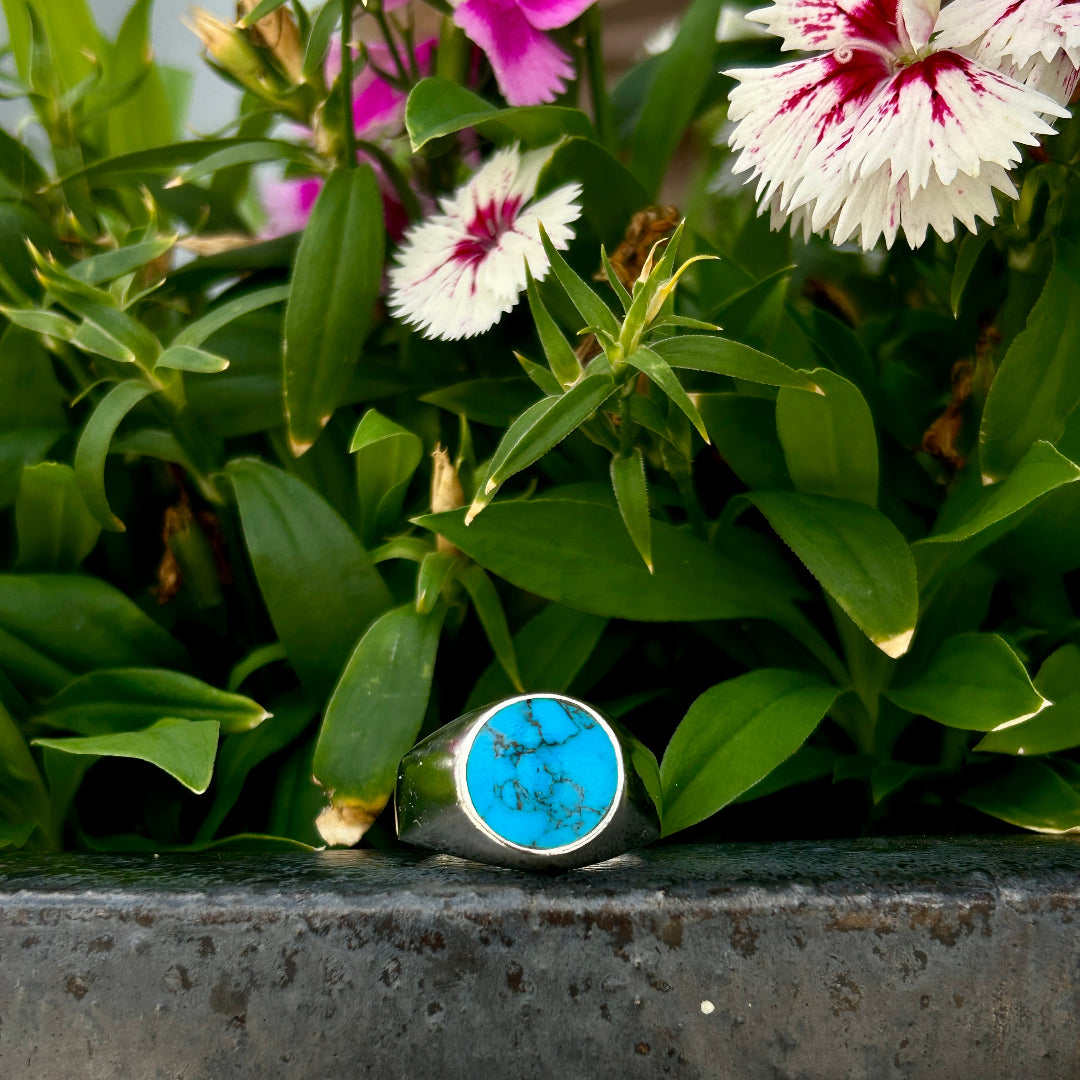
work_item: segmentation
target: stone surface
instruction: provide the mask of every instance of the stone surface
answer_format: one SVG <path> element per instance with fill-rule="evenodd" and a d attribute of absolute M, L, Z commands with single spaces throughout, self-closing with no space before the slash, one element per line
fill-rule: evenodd
<path fill-rule="evenodd" d="M 442 858 L 344 851 L 310 856 L 8 857 L 0 860 L 0 1077 L 9 1080 L 349 1078 L 475 1080 L 504 1075 L 524 1080 L 680 1077 L 723 1080 L 927 1077 L 963 1080 L 1073 1078 L 1080 1072 L 1080 845 L 1050 838 L 979 838 L 950 841 L 870 841 L 759 846 L 662 847 L 549 879 Z"/>
<path fill-rule="evenodd" d="M 610 736 L 589 712 L 567 700 L 538 696 L 516 699 L 493 714 L 477 732 L 469 752 L 466 768 L 466 784 L 476 813 L 500 838 L 524 847 L 548 850 L 582 841 L 600 824 L 616 797 L 619 778 L 619 762 Z"/>

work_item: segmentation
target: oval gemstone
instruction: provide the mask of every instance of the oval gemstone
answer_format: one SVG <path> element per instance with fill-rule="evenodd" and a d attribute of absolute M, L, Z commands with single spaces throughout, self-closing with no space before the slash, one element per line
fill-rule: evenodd
<path fill-rule="evenodd" d="M 534 697 L 510 702 L 493 714 L 476 734 L 466 762 L 466 782 L 473 807 L 490 829 L 505 840 L 528 848 L 553 849 L 575 843 L 596 828 L 610 808 L 618 790 L 619 768 L 615 748 L 605 728 L 590 714 L 570 700 Z"/>

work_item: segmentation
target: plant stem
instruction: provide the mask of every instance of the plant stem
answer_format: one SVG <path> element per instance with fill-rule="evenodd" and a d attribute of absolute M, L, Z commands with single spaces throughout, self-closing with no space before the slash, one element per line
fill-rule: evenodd
<path fill-rule="evenodd" d="M 353 70 L 351 41 L 354 0 L 342 0 L 342 31 L 341 72 L 343 103 L 345 168 L 354 168 L 358 165 L 352 103 Z"/>
<path fill-rule="evenodd" d="M 387 46 L 390 52 L 400 79 L 408 86 L 412 80 L 399 52 L 385 14 L 380 7 L 373 13 L 375 17 Z"/>
<path fill-rule="evenodd" d="M 602 146 L 610 151 L 615 152 L 615 130 L 614 115 L 610 98 L 607 91 L 604 79 L 604 66 L 602 46 L 602 21 L 599 4 L 593 4 L 585 17 L 585 49 L 587 64 L 590 96 L 593 106 L 598 137 Z"/>

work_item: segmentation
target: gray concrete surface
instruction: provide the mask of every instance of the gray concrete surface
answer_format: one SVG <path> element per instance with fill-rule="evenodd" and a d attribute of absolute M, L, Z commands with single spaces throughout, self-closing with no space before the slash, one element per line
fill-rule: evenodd
<path fill-rule="evenodd" d="M 413 1080 L 683 1077 L 720 1078 L 1065 1078 L 1080 1075 L 1080 934 L 1080 846 L 1066 838 L 976 838 L 951 841 L 873 841 L 655 849 L 549 879 L 436 857 L 342 851 L 310 856 L 8 857 L 0 861 L 0 1075 L 6 1080 L 304 1078 L 407 1078 Z"/>

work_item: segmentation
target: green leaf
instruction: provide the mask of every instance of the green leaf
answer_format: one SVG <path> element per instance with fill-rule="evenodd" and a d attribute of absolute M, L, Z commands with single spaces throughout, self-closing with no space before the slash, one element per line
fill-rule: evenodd
<path fill-rule="evenodd" d="M 261 0 L 251 10 L 237 21 L 237 26 L 247 28 L 252 26 L 261 19 L 288 3 L 288 0 Z"/>
<path fill-rule="evenodd" d="M 70 574 L 0 575 L 0 668 L 20 686 L 32 693 L 54 694 L 76 674 L 102 667 L 183 664 L 185 654 L 181 645 L 122 593 L 98 578 Z"/>
<path fill-rule="evenodd" d="M 1006 774 L 991 781 L 970 787 L 958 797 L 958 801 L 979 811 L 1014 825 L 1038 832 L 1058 834 L 1080 831 L 1080 787 L 1069 777 L 1063 776 L 1061 770 L 1041 761 L 1020 759 L 1014 762 Z"/>
<path fill-rule="evenodd" d="M 100 524 L 90 513 L 83 499 L 73 470 L 66 465 L 54 462 L 44 462 L 23 468 L 15 507 L 16 530 L 18 541 L 18 569 L 32 571 L 70 571 L 75 569 L 94 547 L 101 532 Z"/>
<path fill-rule="evenodd" d="M 721 0 L 695 0 L 683 16 L 675 41 L 658 60 L 641 113 L 630 141 L 633 170 L 650 194 L 658 191 L 669 161 L 681 141 L 707 85 L 716 78 L 714 52 L 715 33 L 721 7 Z"/>
<path fill-rule="evenodd" d="M 419 400 L 439 407 L 460 416 L 465 416 L 469 421 L 504 428 L 535 401 L 535 393 L 529 379 L 514 377 L 483 377 L 443 387 L 420 396 Z M 564 389 L 545 368 L 539 368 L 547 378 L 541 388 L 546 394 L 559 395 Z M 517 357 L 524 367 L 529 363 Z"/>
<path fill-rule="evenodd" d="M 105 303 L 71 292 L 65 291 L 58 297 L 65 307 L 82 317 L 83 323 L 74 340 L 76 344 L 80 344 L 80 335 L 87 332 L 82 328 L 89 327 L 96 332 L 95 340 L 104 337 L 116 343 L 120 350 L 131 354 L 130 358 L 123 356 L 115 359 L 134 359 L 149 371 L 162 350 L 157 338 L 140 322 L 128 313 L 117 309 Z M 50 290 L 55 291 L 56 286 L 50 285 Z"/>
<path fill-rule="evenodd" d="M 104 64 L 107 83 L 113 88 L 133 87 L 134 92 L 124 93 L 120 100 L 109 101 L 106 96 L 105 116 L 108 148 L 113 153 L 142 149 L 171 141 L 179 132 L 179 125 L 174 118 L 160 69 L 154 61 L 150 26 L 153 0 L 137 0 L 129 8 L 114 45 L 105 49 Z M 111 92 L 106 86 L 105 95 Z"/>
<path fill-rule="evenodd" d="M 597 293 L 572 270 L 560 252 L 555 248 L 541 223 L 539 227 L 542 243 L 557 280 L 587 325 L 605 332 L 614 339 L 618 338 L 620 331 L 620 324 L 610 309 Z"/>
<path fill-rule="evenodd" d="M 626 456 L 612 456 L 610 469 L 613 488 L 622 518 L 628 533 L 650 573 L 654 571 L 651 548 L 651 525 L 643 455 L 641 449 L 636 449 Z"/>
<path fill-rule="evenodd" d="M 229 366 L 229 360 L 213 353 L 187 345 L 174 345 L 165 349 L 157 360 L 155 368 L 168 368 L 197 373 L 216 373 L 226 370 Z"/>
<path fill-rule="evenodd" d="M 32 832 L 35 822 L 49 827 L 49 798 L 39 770 L 20 730 L 4 705 L 0 701 L 0 819 L 6 817 L 15 822 L 28 822 Z"/>
<path fill-rule="evenodd" d="M 952 544 L 965 541 L 1006 521 L 1052 490 L 1080 478 L 1080 466 L 1065 457 L 1047 442 L 1039 441 L 1031 447 L 1004 482 L 987 487 L 973 506 L 969 508 L 961 521 L 953 523 L 944 511 L 938 524 L 949 526 L 917 542 L 916 548 L 941 544 Z M 995 532 L 994 538 L 1002 534 Z"/>
<path fill-rule="evenodd" d="M 69 342 L 73 340 L 79 328 L 78 324 L 58 313 L 50 310 L 14 308 L 0 305 L 0 313 L 11 322 L 21 328 Z"/>
<path fill-rule="evenodd" d="M 218 755 L 215 773 L 214 801 L 198 832 L 197 841 L 206 841 L 212 839 L 239 798 L 246 779 L 255 767 L 299 738 L 315 717 L 316 709 L 303 695 L 295 693 L 274 704 L 274 713 L 252 731 L 227 736 L 222 742 Z"/>
<path fill-rule="evenodd" d="M 965 633 L 946 639 L 934 655 L 927 669 L 911 682 L 892 686 L 885 692 L 889 700 L 912 713 L 926 716 L 948 726 L 967 730 L 990 731 L 1021 723 L 1050 704 L 1033 686 L 1022 663 L 1004 639 L 993 633 Z"/>
<path fill-rule="evenodd" d="M 357 425 L 349 449 L 354 452 L 361 521 L 361 539 L 369 548 L 388 533 L 400 530 L 402 509 L 409 484 L 423 457 L 423 443 L 417 435 L 374 410 L 369 408 Z"/>
<path fill-rule="evenodd" d="M 55 738 L 41 738 L 33 740 L 34 745 L 51 748 L 69 754 L 131 758 L 148 762 L 162 769 L 196 794 L 202 794 L 210 784 L 217 747 L 218 727 L 216 722 L 166 718 L 141 731 L 85 737 Z"/>
<path fill-rule="evenodd" d="M 517 473 L 534 463 L 575 430 L 609 397 L 615 387 L 611 375 L 598 373 L 583 378 L 565 393 L 557 397 L 543 399 L 530 408 L 510 426 L 492 457 L 484 487 L 477 494 L 466 518 L 470 523 L 491 500 L 500 486 Z"/>
<path fill-rule="evenodd" d="M 201 346 L 211 335 L 242 316 L 272 304 L 288 300 L 290 293 L 290 286 L 273 286 L 245 294 L 237 298 L 221 304 L 202 317 L 187 325 L 173 340 L 171 344 L 172 348 L 184 346 L 194 348 Z"/>
<path fill-rule="evenodd" d="M 1025 329 L 1015 337 L 994 377 L 983 412 L 979 438 L 981 472 L 988 481 L 1000 480 L 1010 472 L 1039 440 L 1055 444 L 1064 431 L 1066 420 L 1080 402 L 1080 365 L 1074 361 L 1080 349 L 1080 246 L 1062 237 L 1057 244 L 1054 263 L 1042 293 L 1028 319 Z"/>
<path fill-rule="evenodd" d="M 331 506 L 301 481 L 259 460 L 232 461 L 226 469 L 235 487 L 245 541 L 270 618 L 300 678 L 318 701 L 324 699 L 333 687 L 353 647 L 373 619 L 390 604 L 390 594 L 357 537 Z"/>
<path fill-rule="evenodd" d="M 341 401 L 370 327 L 381 283 L 385 243 L 382 200 L 375 175 L 368 165 L 333 172 L 318 196 L 297 251 L 285 324 L 284 392 L 291 447 L 297 457 L 311 447 Z"/>
<path fill-rule="evenodd" d="M 330 41 L 340 19 L 341 11 L 340 5 L 328 0 L 323 4 L 313 22 L 306 45 L 303 63 L 303 74 L 306 81 L 321 85 L 324 63 L 329 47 Z"/>
<path fill-rule="evenodd" d="M 576 109 L 554 106 L 533 106 L 499 109 L 463 86 L 444 78 L 430 77 L 420 81 L 411 91 L 406 104 L 405 121 L 412 151 L 416 153 L 431 140 L 469 128 L 476 128 L 481 134 L 498 142 L 521 141 L 526 147 L 541 147 L 571 136 L 594 137 L 592 125 L 585 114 Z"/>
<path fill-rule="evenodd" d="M 641 347 L 625 359 L 629 364 L 646 374 L 683 413 L 690 421 L 707 444 L 709 440 L 708 433 L 696 407 L 669 364 L 650 348 Z"/>
<path fill-rule="evenodd" d="M 130 348 L 95 322 L 84 319 L 75 329 L 70 342 L 84 351 L 100 356 L 118 363 L 135 363 L 138 358 Z"/>
<path fill-rule="evenodd" d="M 918 612 L 918 596 L 915 566 L 909 547 L 895 526 L 883 514 L 861 503 L 796 492 L 757 492 L 744 496 L 763 513 L 775 531 L 865 635 L 891 658 L 901 657 L 909 648 Z"/>
<path fill-rule="evenodd" d="M 418 613 L 427 615 L 434 609 L 440 598 L 443 590 L 455 567 L 461 561 L 455 554 L 434 550 L 425 555 L 418 569 L 416 591 L 416 606 Z"/>
<path fill-rule="evenodd" d="M 809 494 L 830 496 L 876 506 L 878 490 L 878 452 L 876 432 L 870 410 L 860 391 L 849 381 L 825 368 L 811 371 L 810 376 L 823 390 L 823 394 L 811 394 L 783 388 L 777 397 L 776 410 L 777 431 L 784 451 L 788 472 L 796 490 Z"/>
<path fill-rule="evenodd" d="M 660 765 L 663 796 L 663 833 L 667 835 L 702 821 L 757 784 L 801 747 L 837 697 L 838 689 L 802 672 L 765 668 L 716 685 L 697 698 L 673 734 Z"/>
<path fill-rule="evenodd" d="M 169 251 L 175 244 L 177 237 L 172 235 L 138 243 L 89 257 L 76 263 L 68 269 L 69 276 L 92 285 L 103 284 L 137 270 Z"/>
<path fill-rule="evenodd" d="M 164 718 L 215 721 L 223 734 L 246 732 L 262 723 L 269 715 L 263 707 L 247 697 L 221 690 L 180 672 L 151 668 L 118 668 L 93 671 L 73 681 L 47 703 L 34 719 L 42 726 L 88 735 L 108 734 L 144 728 Z"/>
<path fill-rule="evenodd" d="M 190 166 L 168 182 L 168 187 L 193 184 L 219 171 L 233 166 L 283 161 L 311 167 L 315 161 L 311 152 L 305 146 L 276 139 L 245 140 L 240 144 L 224 148 L 203 158 Z"/>
<path fill-rule="evenodd" d="M 418 518 L 415 523 L 443 536 L 491 572 L 532 593 L 594 614 L 648 621 L 690 621 L 731 618 L 789 618 L 794 612 L 784 593 L 764 575 L 712 548 L 688 532 L 655 520 L 651 526 L 655 574 L 650 574 L 628 535 L 617 507 L 551 498 L 493 504 L 468 527 L 461 510 Z"/>
<path fill-rule="evenodd" d="M 687 335 L 654 341 L 649 347 L 673 368 L 684 368 L 713 373 L 771 386 L 784 387 L 821 394 L 821 390 L 811 373 L 796 370 L 768 355 L 739 342 L 712 335 Z"/>
<path fill-rule="evenodd" d="M 29 839 L 36 827 L 36 822 L 25 822 L 16 824 L 5 822 L 0 822 L 0 849 L 7 847 L 21 848 Z"/>
<path fill-rule="evenodd" d="M 1048 754 L 1080 746 L 1080 648 L 1070 644 L 1058 649 L 1044 661 L 1034 681 L 1035 690 L 1052 703 L 1024 722 L 987 734 L 974 748 L 979 751 L 1018 755 L 1037 755 Z"/>
<path fill-rule="evenodd" d="M 415 742 L 427 707 L 444 609 L 441 605 L 429 614 L 419 614 L 411 603 L 384 613 L 370 628 L 357 645 L 327 706 L 315 751 L 313 766 L 315 778 L 331 795 L 332 808 L 319 818 L 320 829 L 329 844 L 349 838 L 354 844 L 387 803 L 393 791 L 400 759 Z M 334 823 L 343 825 L 348 835 L 331 830 Z"/>
<path fill-rule="evenodd" d="M 277 641 L 255 648 L 233 667 L 230 672 L 226 687 L 227 691 L 234 692 L 253 674 L 269 664 L 287 660 L 288 656 L 282 644 Z"/>
<path fill-rule="evenodd" d="M 792 487 L 784 453 L 776 433 L 776 408 L 774 400 L 740 393 L 697 394 L 697 406 L 712 440 L 723 460 L 746 486 L 754 490 L 788 489 Z"/>
<path fill-rule="evenodd" d="M 104 474 L 106 458 L 115 432 L 126 415 L 140 402 L 154 392 L 153 388 L 135 380 L 129 380 L 118 384 L 101 400 L 84 427 L 75 452 L 74 471 L 87 507 L 95 519 L 107 530 L 117 532 L 126 531 L 123 522 L 113 514 L 106 495 Z"/>
<path fill-rule="evenodd" d="M 597 645 L 608 623 L 606 618 L 577 611 L 559 604 L 548 604 L 513 636 L 514 653 L 518 660 L 522 684 L 534 692 L 562 692 L 567 690 Z M 468 711 L 512 694 L 517 690 L 502 667 L 496 659 L 485 671 L 474 687 L 464 709 Z"/>
<path fill-rule="evenodd" d="M 514 644 L 504 610 L 496 589 L 490 578 L 480 566 L 471 564 L 458 574 L 458 579 L 467 591 L 497 659 L 517 693 L 525 691 L 518 665 Z"/>
<path fill-rule="evenodd" d="M 527 292 L 529 305 L 542 347 L 550 369 L 561 387 L 568 388 L 581 377 L 581 365 L 573 349 L 545 307 L 537 289 L 535 281 L 526 262 Z"/>

